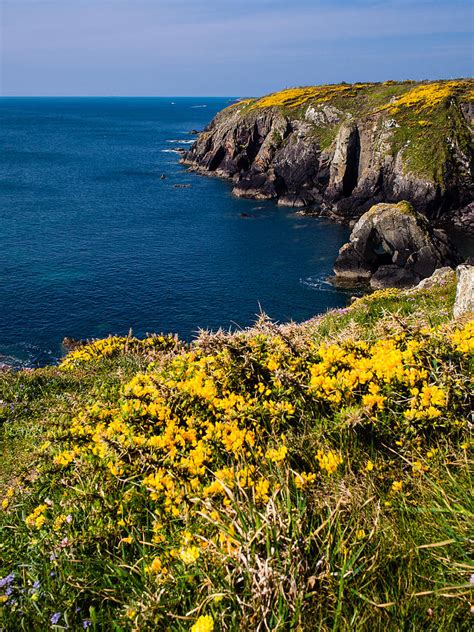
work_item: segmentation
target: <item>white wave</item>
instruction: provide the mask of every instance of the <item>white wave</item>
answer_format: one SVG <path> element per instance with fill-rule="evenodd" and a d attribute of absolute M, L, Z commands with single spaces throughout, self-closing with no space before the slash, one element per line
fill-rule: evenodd
<path fill-rule="evenodd" d="M 174 153 L 181 154 L 182 152 L 178 149 L 164 149 L 160 151 L 163 153 Z"/>
<path fill-rule="evenodd" d="M 168 143 L 187 144 L 192 144 L 196 141 L 192 140 L 188 140 L 174 139 L 173 140 L 169 140 L 165 141 Z"/>
<path fill-rule="evenodd" d="M 205 108 L 208 106 L 204 104 L 205 105 L 201 105 L 189 106 L 193 109 L 200 108 Z"/>
<path fill-rule="evenodd" d="M 322 276 L 311 276 L 304 279 L 300 279 L 299 282 L 303 285 L 319 291 L 334 293 L 339 291 L 326 277 Z"/>

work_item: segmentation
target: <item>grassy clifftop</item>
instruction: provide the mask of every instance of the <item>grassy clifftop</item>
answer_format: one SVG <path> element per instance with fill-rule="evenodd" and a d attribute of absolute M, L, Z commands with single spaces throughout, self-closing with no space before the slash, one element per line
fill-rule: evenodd
<path fill-rule="evenodd" d="M 0 627 L 9 630 L 55 629 L 138 630 L 310 630 L 381 629 L 468 630 L 470 565 L 467 551 L 472 508 L 469 473 L 469 423 L 474 321 L 451 321 L 454 281 L 431 290 L 408 293 L 382 291 L 305 324 L 276 327 L 263 318 L 252 330 L 231 335 L 203 335 L 191 346 L 167 336 L 104 339 L 70 353 L 61 366 L 0 375 L 0 530 Z"/>
<path fill-rule="evenodd" d="M 294 88 L 287 89 L 255 99 L 246 99 L 238 103 L 249 109 L 267 107 L 280 107 L 296 110 L 304 106 L 326 103 L 343 107 L 347 104 L 354 113 L 365 114 L 376 112 L 382 109 L 394 113 L 400 112 L 402 108 L 409 108 L 418 113 L 430 111 L 452 98 L 458 98 L 462 101 L 474 99 L 474 79 L 459 79 L 419 82 L 411 81 L 375 83 L 335 84 Z"/>

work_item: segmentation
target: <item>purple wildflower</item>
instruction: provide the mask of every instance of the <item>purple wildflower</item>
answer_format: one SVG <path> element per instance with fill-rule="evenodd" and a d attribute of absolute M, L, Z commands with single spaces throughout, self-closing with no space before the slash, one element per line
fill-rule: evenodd
<path fill-rule="evenodd" d="M 70 514 L 68 514 L 65 519 L 68 524 L 70 524 L 72 521 L 72 515 Z"/>
<path fill-rule="evenodd" d="M 15 575 L 14 573 L 10 573 L 10 574 L 0 580 L 0 588 L 2 588 L 9 585 L 14 582 Z"/>
<path fill-rule="evenodd" d="M 39 589 L 40 585 L 40 581 L 39 580 L 35 580 L 35 582 L 33 584 L 33 589 Z"/>
<path fill-rule="evenodd" d="M 53 625 L 56 625 L 59 621 L 62 615 L 61 612 L 57 612 L 52 615 L 50 620 Z"/>
<path fill-rule="evenodd" d="M 470 579 L 470 583 L 473 584 L 474 584 L 474 574 L 471 574 Z"/>
<path fill-rule="evenodd" d="M 85 630 L 86 629 L 92 625 L 92 621 L 89 619 L 85 619 L 84 621 L 83 619 L 82 626 Z"/>

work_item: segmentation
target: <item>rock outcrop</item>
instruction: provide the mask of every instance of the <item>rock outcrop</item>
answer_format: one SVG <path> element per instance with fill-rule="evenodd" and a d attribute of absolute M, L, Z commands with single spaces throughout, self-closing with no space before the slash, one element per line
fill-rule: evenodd
<path fill-rule="evenodd" d="M 457 264 L 459 260 L 444 231 L 432 228 L 426 218 L 415 211 L 409 203 L 401 202 L 397 204 L 382 203 L 375 205 L 356 222 L 350 237 L 350 241 L 341 248 L 334 267 L 337 280 L 349 283 L 367 282 L 374 289 L 390 287 L 410 287 L 431 276 L 436 269 Z"/>
<path fill-rule="evenodd" d="M 431 276 L 426 278 L 419 282 L 416 286 L 406 292 L 410 293 L 415 293 L 421 290 L 426 290 L 437 287 L 441 285 L 446 285 L 451 282 L 454 281 L 456 274 L 452 267 L 445 266 L 447 267 L 437 268 Z"/>
<path fill-rule="evenodd" d="M 457 277 L 457 286 L 456 295 L 453 313 L 454 317 L 456 318 L 466 314 L 474 314 L 474 265 L 459 265 L 456 271 Z"/>
<path fill-rule="evenodd" d="M 468 80 L 417 83 L 413 82 L 325 86 L 288 90 L 258 99 L 241 101 L 220 112 L 183 157 L 183 162 L 195 170 L 231 179 L 237 196 L 276 200 L 280 204 L 307 208 L 316 213 L 328 215 L 341 220 L 355 219 L 378 201 L 395 202 L 405 199 L 432 219 L 441 220 L 456 213 L 456 222 L 462 226 L 465 214 L 472 228 L 469 205 L 474 198 L 473 180 L 474 162 L 472 146 L 472 128 L 474 121 L 472 98 L 474 82 Z"/>

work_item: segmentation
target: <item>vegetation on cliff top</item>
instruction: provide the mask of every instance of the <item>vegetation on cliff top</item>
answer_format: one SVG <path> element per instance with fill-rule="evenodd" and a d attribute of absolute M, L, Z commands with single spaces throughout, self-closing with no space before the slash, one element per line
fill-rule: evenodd
<path fill-rule="evenodd" d="M 469 629 L 472 572 L 467 551 L 472 513 L 469 471 L 469 423 L 474 337 L 474 321 L 451 321 L 454 283 L 408 294 L 393 290 L 376 293 L 306 324 L 277 327 L 263 317 L 252 330 L 233 334 L 203 334 L 190 346 L 168 336 L 104 339 L 71 352 L 60 366 L 0 375 L 0 449 L 5 457 L 0 463 L 0 627 L 6 630 L 57 629 L 126 630 L 330 630 L 382 628 L 438 630 Z"/>
<path fill-rule="evenodd" d="M 384 141 L 388 144 L 393 155 L 403 150 L 403 160 L 406 170 L 416 175 L 438 183 L 443 186 L 448 153 L 453 150 L 446 141 L 450 139 L 459 144 L 459 148 L 466 156 L 470 154 L 472 142 L 471 134 L 464 119 L 455 104 L 472 101 L 474 97 L 474 79 L 459 79 L 421 82 L 407 81 L 399 82 L 339 84 L 286 89 L 257 99 L 247 99 L 237 104 L 242 115 L 254 114 L 263 108 L 277 107 L 290 118 L 303 118 L 314 123 L 315 135 L 320 142 L 322 149 L 329 149 L 334 141 L 341 126 L 348 120 L 371 118 L 382 128 L 385 124 Z M 332 107 L 332 116 L 325 120 L 323 115 L 319 121 L 307 116 L 310 107 L 317 112 L 328 106 Z"/>
<path fill-rule="evenodd" d="M 298 108 L 304 105 L 315 105 L 336 101 L 340 104 L 340 98 L 353 100 L 360 98 L 359 109 L 367 114 L 374 113 L 377 109 L 386 110 L 394 114 L 400 112 L 402 108 L 412 108 L 418 113 L 431 110 L 444 103 L 451 98 L 458 97 L 464 100 L 472 100 L 474 96 L 474 80 L 467 79 L 445 81 L 417 82 L 410 81 L 398 82 L 389 81 L 382 83 L 335 84 L 287 89 L 255 99 L 248 99 L 240 103 L 252 108 L 276 107 L 293 108 Z M 376 108 L 379 102 L 381 107 Z"/>

